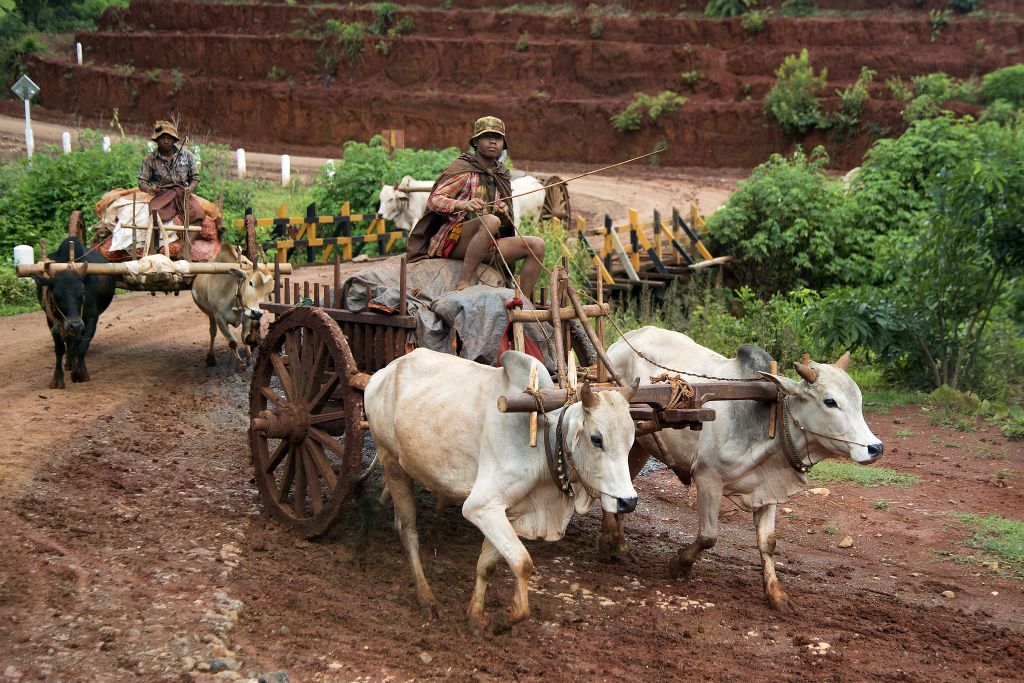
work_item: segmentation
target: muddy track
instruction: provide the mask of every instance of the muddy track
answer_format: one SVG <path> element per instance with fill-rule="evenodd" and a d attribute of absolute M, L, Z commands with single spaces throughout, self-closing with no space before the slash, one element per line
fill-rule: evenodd
<path fill-rule="evenodd" d="M 25 680 L 202 680 L 199 670 L 215 658 L 234 660 L 242 677 L 283 669 L 292 681 L 433 678 L 464 680 L 624 680 L 646 675 L 748 681 L 753 674 L 787 680 L 919 680 L 1014 679 L 1024 653 L 1024 604 L 1019 581 L 970 563 L 961 565 L 942 560 L 938 552 L 973 553 L 959 543 L 969 533 L 945 514 L 950 509 L 1020 516 L 1024 507 L 1018 488 L 992 476 L 998 469 L 1024 470 L 1024 450 L 984 423 L 967 435 L 935 429 L 915 407 L 868 419 L 887 445 L 886 465 L 921 475 L 923 482 L 907 490 L 830 486 L 829 496 L 800 494 L 779 518 L 780 577 L 801 612 L 778 616 L 763 604 L 751 520 L 742 512 L 725 512 L 721 541 L 696 568 L 691 583 L 669 582 L 664 564 L 697 526 L 691 495 L 665 470 L 655 470 L 638 481 L 641 504 L 628 523 L 635 562 L 605 565 L 596 558 L 597 514 L 574 519 L 562 543 L 529 545 L 537 567 L 532 594 L 533 619 L 504 637 L 480 638 L 467 633 L 463 621 L 481 536 L 453 507 L 436 514 L 429 494 L 420 495 L 420 531 L 427 572 L 445 614 L 441 623 L 422 623 L 401 546 L 386 512 L 378 520 L 364 569 L 350 563 L 354 514 L 319 543 L 294 538 L 273 523 L 262 508 L 250 475 L 246 437 L 248 374 L 235 373 L 222 346 L 215 370 L 203 366 L 206 322 L 186 297 L 119 296 L 103 319 L 89 363 L 94 381 L 59 391 L 46 389 L 52 360 L 41 312 L 3 319 L 0 333 L 8 445 L 0 472 L 0 663 Z M 498 611 L 512 595 L 509 574 L 500 569 L 487 608 Z M 853 549 L 836 548 L 843 534 L 855 538 Z M 889 511 L 874 508 L 877 499 L 892 501 Z"/>

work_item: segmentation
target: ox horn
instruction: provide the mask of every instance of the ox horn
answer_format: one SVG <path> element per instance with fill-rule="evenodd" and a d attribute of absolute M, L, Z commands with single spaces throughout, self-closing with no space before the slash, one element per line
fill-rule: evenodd
<path fill-rule="evenodd" d="M 631 402 L 633 397 L 636 393 L 639 387 L 640 379 L 638 376 L 628 387 L 624 387 L 621 389 L 621 393 L 627 402 Z"/>
<path fill-rule="evenodd" d="M 809 383 L 814 383 L 819 375 L 816 370 L 802 363 L 793 363 L 798 374 Z"/>
<path fill-rule="evenodd" d="M 594 409 L 597 405 L 597 397 L 591 389 L 589 380 L 585 380 L 580 394 L 584 409 L 588 411 Z"/>
<path fill-rule="evenodd" d="M 850 358 L 850 352 L 846 351 L 834 364 L 835 366 L 845 371 L 848 369 Z"/>

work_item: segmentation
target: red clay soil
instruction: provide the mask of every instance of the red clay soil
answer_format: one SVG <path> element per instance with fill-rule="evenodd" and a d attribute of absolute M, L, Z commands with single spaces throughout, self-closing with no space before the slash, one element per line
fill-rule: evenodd
<path fill-rule="evenodd" d="M 647 14 L 638 6 L 630 16 L 603 16 L 601 38 L 591 38 L 593 16 L 586 13 L 534 14 L 470 9 L 401 11 L 398 16 L 413 20 L 413 33 L 393 39 L 366 38 L 361 56 L 351 63 L 338 47 L 326 49 L 341 65 L 333 77 L 319 66 L 325 47 L 309 33 L 328 19 L 371 21 L 371 11 L 335 7 L 191 2 L 171 3 L 143 0 L 106 14 L 99 32 L 80 35 L 87 61 L 82 67 L 61 55 L 34 55 L 29 70 L 42 86 L 44 106 L 89 117 L 106 116 L 117 106 L 122 121 L 145 122 L 177 113 L 188 130 L 266 148 L 282 143 L 336 157 L 342 140 L 365 139 L 385 128 L 404 128 L 407 146 L 430 147 L 465 144 L 467 121 L 485 113 L 498 113 L 509 123 L 511 150 L 519 158 L 594 163 L 650 150 L 660 139 L 670 144 L 662 163 L 681 166 L 750 167 L 798 143 L 766 118 L 761 103 L 783 58 L 807 46 L 814 67 L 829 69 L 828 94 L 854 80 L 863 65 L 878 70 L 876 85 L 861 133 L 842 144 L 820 133 L 802 142 L 827 145 L 837 167 L 855 166 L 876 135 L 901 130 L 900 103 L 891 101 L 884 79 L 942 71 L 962 79 L 1017 62 L 1024 39 L 1024 19 L 1004 16 L 958 17 L 933 42 L 926 12 L 903 10 L 905 3 L 859 3 L 870 11 L 843 17 L 770 18 L 764 31 L 752 35 L 736 20 L 708 20 L 697 14 L 677 15 L 679 3 L 650 3 L 653 12 L 675 5 L 669 14 Z M 608 121 L 640 91 L 653 93 L 673 89 L 688 97 L 687 104 L 632 133 L 618 134 Z M 692 86 L 682 81 L 682 72 L 699 71 L 702 78 Z M 837 106 L 835 97 L 827 97 L 826 109 Z"/>
<path fill-rule="evenodd" d="M 268 518 L 252 482 L 246 438 L 248 374 L 231 371 L 223 341 L 218 344 L 219 368 L 204 367 L 206 321 L 186 297 L 119 296 L 103 318 L 90 361 L 93 382 L 59 391 L 46 389 L 52 363 L 49 336 L 39 312 L 1 320 L 0 365 L 5 381 L 6 456 L 0 463 L 0 658 L 5 681 L 68 680 L 219 681 L 202 671 L 214 658 L 230 659 L 244 678 L 282 669 L 292 682 L 433 679 L 464 681 L 674 680 L 895 681 L 1019 680 L 1024 648 L 1024 595 L 1019 578 L 981 566 L 984 554 L 963 544 L 971 532 L 948 512 L 1023 514 L 1024 444 L 1004 440 L 995 427 L 979 421 L 971 434 L 934 427 L 916 406 L 867 415 L 870 426 L 887 444 L 882 465 L 922 477 L 908 489 L 827 484 L 828 495 L 801 493 L 779 513 L 779 575 L 800 613 L 774 614 L 763 601 L 751 517 L 726 507 L 720 541 L 698 565 L 691 582 L 673 582 L 665 575 L 666 562 L 695 531 L 694 495 L 663 469 L 639 478 L 640 505 L 627 524 L 635 561 L 609 565 L 597 561 L 597 513 L 576 518 L 562 542 L 528 544 L 537 568 L 530 595 L 534 618 L 500 637 L 478 637 L 467 632 L 464 620 L 481 536 L 453 507 L 437 514 L 429 495 L 419 495 L 419 528 L 426 573 L 442 606 L 442 621 L 422 622 L 403 549 L 386 512 L 379 518 L 365 569 L 351 565 L 354 510 L 325 540 L 310 542 L 293 537 Z M 502 566 L 491 589 L 488 610 L 500 610 L 511 597 L 511 580 Z M 847 534 L 855 541 L 850 549 L 836 547 Z"/>

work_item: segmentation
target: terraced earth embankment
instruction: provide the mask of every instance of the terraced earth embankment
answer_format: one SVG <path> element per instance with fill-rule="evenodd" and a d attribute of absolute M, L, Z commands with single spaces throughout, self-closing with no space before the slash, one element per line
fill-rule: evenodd
<path fill-rule="evenodd" d="M 497 11 L 467 1 L 450 10 L 427 7 L 400 10 L 393 20 L 412 20 L 412 31 L 398 37 L 366 35 L 350 55 L 338 41 L 320 39 L 327 21 L 373 23 L 375 10 L 324 5 L 244 4 L 139 0 L 122 10 L 108 9 L 98 31 L 77 36 L 84 46 L 85 63 L 79 66 L 67 55 L 35 54 L 29 69 L 42 85 L 45 106 L 90 117 L 108 116 L 116 106 L 121 120 L 138 123 L 177 114 L 190 130 L 248 144 L 300 146 L 335 157 L 342 140 L 367 138 L 385 128 L 403 128 L 408 146 L 429 147 L 464 144 L 467 122 L 486 113 L 500 114 L 510 126 L 510 150 L 517 158 L 594 163 L 648 151 L 662 139 L 670 145 L 661 163 L 680 166 L 750 167 L 798 142 L 765 117 L 762 102 L 784 57 L 807 47 L 815 69 L 828 68 L 825 109 L 837 107 L 834 91 L 853 83 L 863 65 L 878 73 L 858 134 L 841 142 L 818 131 L 802 142 L 827 145 L 837 166 L 855 166 L 876 135 L 902 128 L 901 103 L 892 100 L 884 79 L 940 72 L 964 79 L 1018 62 L 1024 41 L 1024 16 L 1014 3 L 987 2 L 985 16 L 957 16 L 933 38 L 925 3 L 873 0 L 849 3 L 817 2 L 823 10 L 839 3 L 858 12 L 791 19 L 774 12 L 759 33 L 744 30 L 739 19 L 713 20 L 685 10 L 704 3 L 638 2 L 627 16 L 614 15 L 610 2 L 573 12 L 567 4 L 541 12 Z M 674 89 L 688 99 L 684 107 L 648 122 L 639 132 L 619 134 L 608 121 L 640 92 L 652 93 Z"/>

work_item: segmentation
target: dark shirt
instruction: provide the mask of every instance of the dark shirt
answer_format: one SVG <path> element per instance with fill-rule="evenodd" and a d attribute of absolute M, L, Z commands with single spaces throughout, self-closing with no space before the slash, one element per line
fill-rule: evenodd
<path fill-rule="evenodd" d="M 171 186 L 182 186 L 194 191 L 199 182 L 199 171 L 194 156 L 187 150 L 178 146 L 170 159 L 164 158 L 157 148 L 146 155 L 143 161 L 139 176 L 140 183 L 147 183 L 157 190 L 165 189 Z"/>

